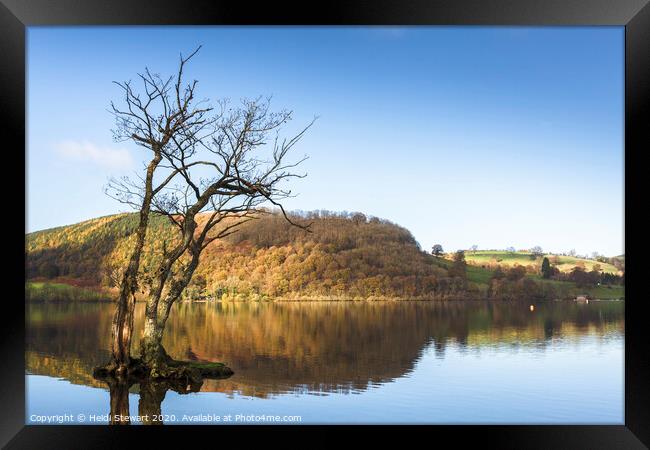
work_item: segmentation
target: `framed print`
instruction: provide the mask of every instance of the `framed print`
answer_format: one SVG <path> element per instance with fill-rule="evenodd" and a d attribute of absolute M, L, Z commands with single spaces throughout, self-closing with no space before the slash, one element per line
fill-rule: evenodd
<path fill-rule="evenodd" d="M 7 278 L 17 291 L 5 299 L 2 444 L 10 448 L 69 448 L 122 447 L 139 438 L 167 440 L 170 433 L 208 440 L 212 434 L 269 440 L 295 432 L 338 443 L 337 430 L 359 430 L 378 436 L 397 431 L 512 448 L 644 448 L 649 444 L 647 336 L 639 293 L 643 256 L 640 233 L 644 165 L 639 161 L 647 141 L 650 6 L 643 0 L 617 2 L 445 1 L 327 3 L 310 10 L 280 5 L 215 2 L 3 2 L 0 7 L 3 117 L 7 182 L 24 169 L 24 216 L 8 208 L 9 223 L 26 239 L 9 239 L 9 247 L 25 260 L 22 273 Z"/>

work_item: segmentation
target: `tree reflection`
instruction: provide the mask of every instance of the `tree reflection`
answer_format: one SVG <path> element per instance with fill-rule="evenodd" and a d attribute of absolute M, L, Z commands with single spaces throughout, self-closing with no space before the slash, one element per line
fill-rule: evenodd
<path fill-rule="evenodd" d="M 624 332 L 624 304 L 620 302 L 591 302 L 587 305 L 565 302 L 537 303 L 532 311 L 529 303 L 493 302 L 474 302 L 284 303 L 179 304 L 170 318 L 164 344 L 173 358 L 201 361 L 222 361 L 234 369 L 235 376 L 227 380 L 205 380 L 200 390 L 265 397 L 288 392 L 346 392 L 366 389 L 373 384 L 391 381 L 413 370 L 423 351 L 430 347 L 438 358 L 445 358 L 449 346 L 476 351 L 503 345 L 527 346 L 534 351 L 542 351 L 558 337 L 577 340 L 587 334 L 604 337 Z M 109 346 L 111 313 L 110 305 L 40 305 L 28 311 L 26 363 L 30 373 L 62 377 L 74 383 L 100 387 L 106 386 L 90 376 L 93 367 L 105 361 Z M 151 400 L 164 387 L 149 386 Z M 136 311 L 136 323 L 142 322 L 143 304 Z"/>
<path fill-rule="evenodd" d="M 165 381 L 145 380 L 140 380 L 117 378 L 111 376 L 99 378 L 101 382 L 108 386 L 110 401 L 109 425 L 131 425 L 129 402 L 129 393 L 132 387 L 137 386 L 139 398 L 138 403 L 138 415 L 142 425 L 164 425 L 162 404 L 168 391 L 171 390 L 182 395 L 199 391 L 203 382 L 190 382 L 186 383 Z"/>
<path fill-rule="evenodd" d="M 130 423 L 129 414 L 129 391 L 133 383 L 123 379 L 110 378 L 105 380 L 106 384 L 108 385 L 110 397 L 110 404 L 109 423 L 112 425 L 129 425 Z"/>
<path fill-rule="evenodd" d="M 140 382 L 139 402 L 138 405 L 138 414 L 141 418 L 144 425 L 163 425 L 164 421 L 161 405 L 166 395 L 167 391 L 171 390 L 182 395 L 193 392 L 197 392 L 201 389 L 202 382 L 188 384 L 172 383 L 165 381 L 160 382 L 152 381 Z"/>

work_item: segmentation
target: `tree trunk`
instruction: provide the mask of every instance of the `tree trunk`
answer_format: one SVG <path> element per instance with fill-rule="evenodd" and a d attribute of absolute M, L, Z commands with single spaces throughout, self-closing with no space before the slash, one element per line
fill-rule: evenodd
<path fill-rule="evenodd" d="M 191 279 L 192 275 L 198 264 L 198 253 L 192 245 L 193 236 L 197 225 L 194 219 L 196 212 L 186 216 L 183 227 L 183 238 L 181 243 L 177 246 L 163 259 L 158 270 L 158 279 L 148 296 L 145 311 L 145 321 L 141 346 L 141 356 L 142 362 L 154 371 L 154 375 L 165 367 L 171 360 L 162 346 L 162 337 L 171 306 L 180 295 Z M 169 276 L 173 265 L 183 254 L 189 248 L 193 256 L 188 267 L 184 270 L 181 280 L 173 281 L 165 297 L 161 300 L 165 286 L 169 280 Z"/>
<path fill-rule="evenodd" d="M 133 318 L 133 314 L 135 303 L 135 296 L 128 292 L 121 293 L 113 319 L 111 328 L 112 358 L 111 364 L 118 373 L 122 373 L 127 368 L 131 361 L 130 354 L 130 343 L 132 338 Z"/>
<path fill-rule="evenodd" d="M 141 213 L 137 233 L 137 240 L 130 259 L 129 264 L 124 274 L 120 289 L 120 293 L 112 323 L 111 332 L 111 337 L 112 363 L 118 373 L 122 373 L 127 368 L 130 363 L 130 348 L 133 331 L 133 320 L 135 305 L 135 294 L 137 290 L 137 274 L 148 223 L 148 207 L 147 211 Z"/>
<path fill-rule="evenodd" d="M 184 386 L 193 385 L 201 385 L 202 377 L 221 378 L 232 375 L 232 370 L 221 363 L 206 363 L 196 364 L 192 362 L 173 360 L 167 353 L 162 344 L 162 340 L 166 324 L 171 308 L 191 281 L 194 272 L 197 268 L 205 237 L 205 233 L 201 234 L 198 240 L 194 242 L 194 233 L 196 226 L 194 219 L 196 211 L 186 217 L 184 224 L 184 240 L 175 250 L 168 254 L 159 267 L 157 284 L 153 287 L 149 294 L 145 311 L 145 323 L 140 348 L 140 362 L 147 372 L 149 379 L 180 383 Z M 168 281 L 172 266 L 183 254 L 187 249 L 192 257 L 183 269 L 180 278 L 172 280 L 163 297 L 164 286 Z"/>
<path fill-rule="evenodd" d="M 124 373 L 131 362 L 130 350 L 133 332 L 133 323 L 135 304 L 135 295 L 138 287 L 137 278 L 142 250 L 144 246 L 153 194 L 152 184 L 154 172 L 162 157 L 159 152 L 155 151 L 156 156 L 148 165 L 145 183 L 145 193 L 143 199 L 136 236 L 136 242 L 127 267 L 123 276 L 120 288 L 120 292 L 111 328 L 111 342 L 112 360 L 109 364 L 110 368 L 118 374 Z"/>
<path fill-rule="evenodd" d="M 142 362 L 150 369 L 155 373 L 164 368 L 171 360 L 162 345 L 162 341 L 163 329 L 156 324 L 155 326 L 146 326 L 141 343 L 140 349 Z"/>

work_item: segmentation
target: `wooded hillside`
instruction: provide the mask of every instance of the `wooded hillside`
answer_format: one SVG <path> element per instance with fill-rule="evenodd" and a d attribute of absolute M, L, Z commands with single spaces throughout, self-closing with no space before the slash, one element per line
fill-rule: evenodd
<path fill-rule="evenodd" d="M 293 215 L 294 220 L 312 224 L 309 232 L 292 226 L 278 214 L 265 214 L 241 227 L 239 232 L 212 243 L 206 248 L 187 294 L 194 297 L 226 298 L 301 297 L 408 297 L 444 297 L 466 292 L 467 286 L 459 280 L 450 279 L 445 268 L 434 264 L 434 258 L 422 251 L 409 231 L 386 220 L 367 218 L 362 214 L 334 213 L 319 211 Z M 114 272 L 126 260 L 136 223 L 135 214 L 121 214 L 94 219 L 73 225 L 28 234 L 26 238 L 28 278 L 70 279 L 81 285 L 109 288 L 114 284 Z M 147 272 L 166 246 L 170 247 L 175 238 L 174 230 L 166 218 L 153 216 L 150 224 L 142 267 L 142 278 L 146 280 Z"/>
<path fill-rule="evenodd" d="M 581 285 L 571 278 L 571 273 L 558 272 L 560 278 L 543 279 L 529 257 L 527 266 L 510 266 L 504 261 L 493 265 L 472 260 L 474 253 L 466 253 L 468 264 L 463 263 L 454 269 L 453 261 L 425 253 L 408 230 L 386 220 L 367 217 L 360 213 L 334 213 L 326 211 L 292 213 L 291 219 L 304 225 L 311 222 L 311 232 L 292 226 L 279 214 L 259 214 L 256 219 L 242 225 L 238 232 L 209 244 L 201 256 L 201 263 L 184 295 L 190 299 L 257 300 L 274 298 L 287 299 L 366 299 L 537 298 L 541 299 L 570 298 L 583 294 L 602 299 L 624 297 L 622 280 L 585 280 Z M 29 280 L 47 283 L 28 283 L 26 295 L 29 300 L 45 301 L 72 298 L 66 286 L 76 287 L 73 298 L 95 300 L 99 290 L 105 300 L 111 298 L 135 237 L 136 214 L 120 214 L 99 218 L 72 225 L 31 233 L 26 236 L 27 272 Z M 152 216 L 141 266 L 140 287 L 146 291 L 147 281 L 166 247 L 171 248 L 178 236 L 167 217 Z M 206 216 L 198 216 L 199 225 Z"/>

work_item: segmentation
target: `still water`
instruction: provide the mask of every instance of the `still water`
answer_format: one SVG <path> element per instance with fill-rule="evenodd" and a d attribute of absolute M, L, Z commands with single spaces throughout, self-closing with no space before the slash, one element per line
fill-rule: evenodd
<path fill-rule="evenodd" d="M 478 302 L 431 302 L 187 303 L 178 304 L 169 320 L 164 344 L 172 358 L 227 362 L 236 374 L 225 380 L 206 380 L 198 392 L 178 392 L 159 387 L 133 385 L 123 394 L 134 425 L 146 414 L 154 410 L 166 424 L 217 423 L 427 423 L 436 424 L 519 423 L 624 424 L 624 302 L 559 302 L 531 304 Z M 92 376 L 92 368 L 107 361 L 113 305 L 107 304 L 29 304 L 27 311 L 26 369 L 27 373 L 26 423 L 105 423 L 117 394 Z M 135 323 L 143 323 L 143 305 L 137 306 Z"/>

